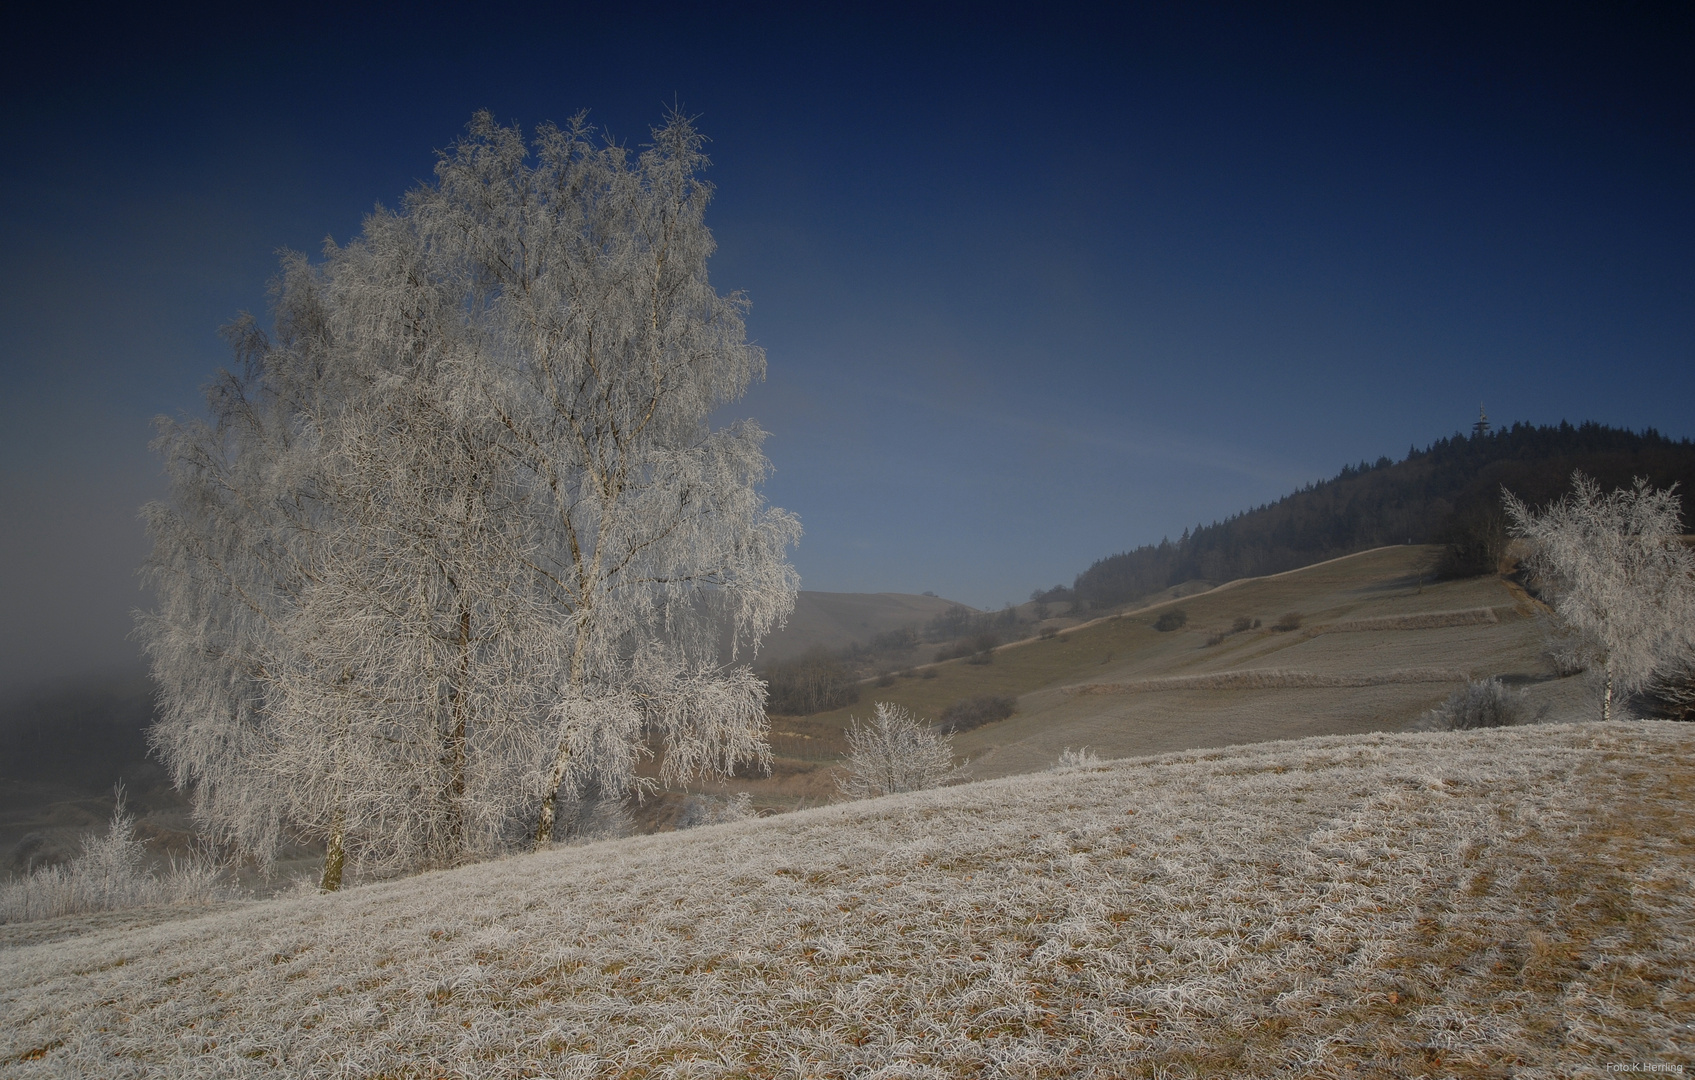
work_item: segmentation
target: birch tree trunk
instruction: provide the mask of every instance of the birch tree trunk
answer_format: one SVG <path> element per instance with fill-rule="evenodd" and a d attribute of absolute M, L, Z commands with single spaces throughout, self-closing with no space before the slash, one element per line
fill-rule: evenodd
<path fill-rule="evenodd" d="M 345 855 L 345 813 L 338 811 L 332 820 L 326 843 L 326 850 L 320 885 L 320 891 L 325 893 L 338 891 L 342 884 Z"/>

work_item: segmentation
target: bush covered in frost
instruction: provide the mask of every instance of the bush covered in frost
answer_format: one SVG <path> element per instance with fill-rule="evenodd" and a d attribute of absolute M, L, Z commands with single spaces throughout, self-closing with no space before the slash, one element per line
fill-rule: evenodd
<path fill-rule="evenodd" d="M 1632 712 L 1645 718 L 1684 721 L 1695 720 L 1695 655 L 1685 655 L 1671 660 L 1657 669 L 1642 692 L 1631 701 Z"/>
<path fill-rule="evenodd" d="M 1431 726 L 1443 730 L 1468 730 L 1482 728 L 1511 726 L 1536 720 L 1539 715 L 1531 708 L 1526 693 L 1508 688 L 1495 677 L 1480 681 L 1472 680 L 1466 687 L 1456 691 L 1430 714 Z"/>
<path fill-rule="evenodd" d="M 106 834 L 84 837 L 81 854 L 66 864 L 39 867 L 26 875 L 0 884 L 0 923 L 21 922 L 121 909 L 161 903 L 205 904 L 234 895 L 225 880 L 226 867 L 205 850 L 183 859 L 173 857 L 163 878 L 148 870 L 146 843 L 134 836 L 134 816 L 128 812 L 121 788 Z"/>
<path fill-rule="evenodd" d="M 872 720 L 864 724 L 854 717 L 846 737 L 850 749 L 842 765 L 844 775 L 839 781 L 840 791 L 852 798 L 864 798 L 937 787 L 952 770 L 951 738 L 942 734 L 928 724 L 916 719 L 903 707 L 887 702 L 877 702 Z"/>
<path fill-rule="evenodd" d="M 636 822 L 624 798 L 617 794 L 606 791 L 594 784 L 587 784 L 575 796 L 561 795 L 556 802 L 557 839 L 568 844 L 588 843 L 634 835 L 637 830 Z"/>
<path fill-rule="evenodd" d="M 691 795 L 686 798 L 676 824 L 679 830 L 711 825 L 726 824 L 744 820 L 754 816 L 749 792 L 741 792 L 722 798 L 709 795 Z"/>

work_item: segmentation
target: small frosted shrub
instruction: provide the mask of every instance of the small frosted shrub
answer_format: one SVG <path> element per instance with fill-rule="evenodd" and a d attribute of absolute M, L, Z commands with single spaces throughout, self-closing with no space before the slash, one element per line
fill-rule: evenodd
<path fill-rule="evenodd" d="M 872 719 L 864 724 L 853 717 L 846 737 L 850 750 L 842 764 L 843 774 L 837 783 L 843 794 L 856 799 L 937 787 L 952 771 L 951 740 L 898 705 L 878 701 Z"/>
<path fill-rule="evenodd" d="M 1526 693 L 1505 687 L 1496 677 L 1480 681 L 1472 681 L 1464 688 L 1456 691 L 1430 714 L 1436 728 L 1451 730 L 1466 730 L 1517 725 L 1535 720 L 1538 716 L 1530 707 Z"/>
<path fill-rule="evenodd" d="M 1538 621 L 1542 639 L 1543 655 L 1556 675 L 1563 678 L 1581 674 L 1588 670 L 1591 649 L 1581 636 L 1549 616 L 1539 614 Z"/>
<path fill-rule="evenodd" d="M 1642 692 L 1631 701 L 1631 710 L 1643 718 L 1685 721 L 1695 720 L 1695 655 L 1686 655 L 1673 659 L 1657 669 Z"/>
<path fill-rule="evenodd" d="M 1303 621 L 1303 613 L 1296 611 L 1285 612 L 1272 626 L 1271 630 L 1279 632 L 1290 632 L 1300 628 Z"/>
<path fill-rule="evenodd" d="M 734 823 L 755 816 L 751 806 L 751 795 L 745 791 L 722 798 L 708 795 L 691 795 L 686 798 L 676 826 L 680 830 L 713 825 Z"/>
<path fill-rule="evenodd" d="M 134 817 L 127 809 L 121 787 L 106 833 L 84 837 L 81 854 L 68 863 L 41 867 L 25 876 L 0 884 L 0 923 L 32 921 L 63 916 L 117 910 L 160 903 L 207 904 L 233 895 L 226 882 L 226 866 L 204 847 L 187 857 L 173 857 L 163 879 L 148 871 L 146 844 L 134 835 Z"/>

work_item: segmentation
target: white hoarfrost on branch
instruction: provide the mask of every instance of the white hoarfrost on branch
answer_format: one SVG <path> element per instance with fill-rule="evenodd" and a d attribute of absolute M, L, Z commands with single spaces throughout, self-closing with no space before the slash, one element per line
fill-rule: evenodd
<path fill-rule="evenodd" d="M 766 760 L 765 687 L 746 667 L 724 667 L 719 653 L 727 626 L 733 664 L 783 621 L 799 585 L 785 552 L 800 536 L 797 519 L 762 502 L 764 432 L 747 420 L 714 430 L 707 420 L 764 374 L 764 353 L 746 342 L 741 295 L 719 296 L 708 283 L 703 140 L 684 116 L 672 115 L 638 156 L 597 138 L 583 117 L 525 138 L 482 113 L 398 211 L 376 210 L 353 242 L 327 245 L 321 263 L 290 254 L 273 291 L 274 333 L 245 316 L 228 330 L 239 364 L 208 389 L 209 421 L 159 422 L 172 495 L 144 511 L 155 549 L 145 571 L 159 603 L 139 620 L 164 705 L 152 740 L 209 829 L 265 861 L 290 834 L 326 843 L 324 887 L 338 887 L 345 858 L 374 871 L 452 864 L 528 835 L 538 844 L 553 840 L 556 801 L 628 792 L 640 757 L 660 745 L 660 783 Z"/>
<path fill-rule="evenodd" d="M 1575 471 L 1571 493 L 1537 513 L 1509 492 L 1504 501 L 1513 533 L 1530 543 L 1529 569 L 1542 588 L 1579 660 L 1599 668 L 1602 719 L 1612 719 L 1614 698 L 1640 691 L 1660 668 L 1687 655 L 1695 645 L 1695 558 L 1681 540 L 1680 506 L 1675 489 L 1653 490 L 1645 479 L 1637 479 L 1632 488 L 1603 493 L 1595 480 Z"/>
<path fill-rule="evenodd" d="M 845 737 L 850 749 L 842 765 L 843 775 L 838 782 L 841 791 L 853 799 L 937 788 L 953 771 L 951 737 L 942 735 L 931 725 L 915 718 L 904 707 L 886 702 L 877 702 L 872 719 L 864 725 L 853 717 Z"/>

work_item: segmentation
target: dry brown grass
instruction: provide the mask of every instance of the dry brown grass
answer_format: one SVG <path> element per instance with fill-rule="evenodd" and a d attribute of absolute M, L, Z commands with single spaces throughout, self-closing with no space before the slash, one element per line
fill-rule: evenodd
<path fill-rule="evenodd" d="M 1343 620 L 1310 628 L 1307 633 L 1314 636 L 1324 633 L 1416 630 L 1449 627 L 1499 624 L 1500 618 L 1493 607 L 1484 607 L 1453 611 L 1425 612 Z"/>
<path fill-rule="evenodd" d="M 1464 851 L 1465 870 L 1446 901 L 1421 906 L 1414 932 L 1382 957 L 1383 992 L 1338 1005 L 1328 1018 L 1335 1038 L 1335 1063 L 1349 1076 L 1393 1078 L 1436 1073 L 1457 1077 L 1553 1075 L 1683 1074 L 1695 1061 L 1695 924 L 1688 895 L 1695 863 L 1695 773 L 1686 754 L 1631 754 L 1597 740 L 1596 776 L 1610 772 L 1615 798 L 1548 821 L 1503 804 L 1499 813 L 1512 830 L 1512 843 L 1475 844 Z M 1395 1029 L 1415 1018 L 1428 1018 L 1431 1036 L 1410 1040 Z M 1567 1067 L 1548 1071 L 1547 1064 L 1561 1058 Z"/>
<path fill-rule="evenodd" d="M 1446 668 L 1405 668 L 1394 670 L 1345 674 L 1273 669 L 1252 669 L 1161 678 L 1119 683 L 1093 683 L 1067 688 L 1067 693 L 1081 695 L 1118 694 L 1210 689 L 1217 690 L 1247 690 L 1336 688 L 1465 681 L 1470 677 L 1466 670 Z"/>
<path fill-rule="evenodd" d="M 1091 622 L 1051 638 L 1002 646 L 989 667 L 950 662 L 926 670 L 931 679 L 904 679 L 887 688 L 866 688 L 859 707 L 809 717 L 804 739 L 787 739 L 788 721 L 778 721 L 779 754 L 801 752 L 817 763 L 855 709 L 864 714 L 876 700 L 888 700 L 932 720 L 957 699 L 1006 694 L 1018 699 L 1014 717 L 962 734 L 954 746 L 982 777 L 1046 768 L 1065 746 L 1087 745 L 1111 757 L 1306 735 L 1406 729 L 1445 696 L 1445 685 L 1469 676 L 1507 676 L 1560 719 L 1582 716 L 1578 679 L 1542 684 L 1546 671 L 1534 622 L 1518 611 L 1509 583 L 1492 577 L 1421 585 L 1434 549 L 1393 546 L 1268 578 L 1246 580 Z M 1068 688 L 1092 684 L 1137 684 L 1174 687 L 1159 693 L 1069 693 Z M 1190 615 L 1188 628 L 1161 634 L 1152 625 L 1171 606 L 1180 606 Z M 1265 626 L 1290 609 L 1303 611 L 1306 630 L 1277 634 Z M 1309 673 L 1301 677 L 1242 675 L 1185 684 L 1158 681 L 1255 670 Z M 1207 646 L 1208 637 L 1245 620 L 1248 627 Z"/>

